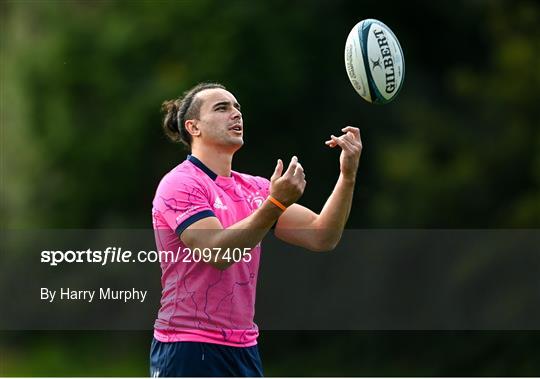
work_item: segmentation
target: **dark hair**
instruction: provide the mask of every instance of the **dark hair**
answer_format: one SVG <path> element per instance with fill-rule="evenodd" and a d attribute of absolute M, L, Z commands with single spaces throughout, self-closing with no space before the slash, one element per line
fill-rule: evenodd
<path fill-rule="evenodd" d="M 204 90 L 217 88 L 222 89 L 227 89 L 222 84 L 203 82 L 184 92 L 182 96 L 177 99 L 164 101 L 162 105 L 161 109 L 164 114 L 163 122 L 162 126 L 165 133 L 171 141 L 182 143 L 189 149 L 191 149 L 192 137 L 187 131 L 185 127 L 185 121 L 189 119 L 196 118 L 200 115 L 201 100 L 195 97 L 198 93 Z"/>

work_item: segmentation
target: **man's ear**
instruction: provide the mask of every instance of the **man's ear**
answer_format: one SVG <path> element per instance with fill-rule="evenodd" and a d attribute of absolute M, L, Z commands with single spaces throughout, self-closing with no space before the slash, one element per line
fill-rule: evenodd
<path fill-rule="evenodd" d="M 198 123 L 196 119 L 192 119 L 190 120 L 186 120 L 185 123 L 185 127 L 189 134 L 193 136 L 199 136 L 201 132 L 197 125 L 197 123 Z"/>

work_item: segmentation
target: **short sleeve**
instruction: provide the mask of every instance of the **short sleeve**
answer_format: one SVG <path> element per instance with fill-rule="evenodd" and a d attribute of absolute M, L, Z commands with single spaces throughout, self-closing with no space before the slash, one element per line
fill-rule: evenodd
<path fill-rule="evenodd" d="M 176 178 L 172 177 L 165 177 L 160 184 L 157 189 L 153 204 L 154 212 L 160 215 L 167 225 L 179 236 L 184 230 L 197 221 L 207 217 L 216 217 L 210 205 L 209 198 L 203 185 L 193 178 L 189 177 Z"/>

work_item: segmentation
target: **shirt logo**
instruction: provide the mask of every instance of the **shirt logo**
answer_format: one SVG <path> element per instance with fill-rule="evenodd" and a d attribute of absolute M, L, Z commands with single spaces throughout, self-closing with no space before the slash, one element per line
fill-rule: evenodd
<path fill-rule="evenodd" d="M 188 209 L 176 217 L 176 223 L 179 224 L 180 224 L 182 219 L 190 212 L 195 208 L 193 205 L 190 205 Z"/>
<path fill-rule="evenodd" d="M 214 201 L 213 207 L 216 209 L 220 209 L 225 210 L 229 209 L 228 208 L 226 204 L 225 206 L 219 197 L 220 196 L 216 196 L 215 203 Z"/>

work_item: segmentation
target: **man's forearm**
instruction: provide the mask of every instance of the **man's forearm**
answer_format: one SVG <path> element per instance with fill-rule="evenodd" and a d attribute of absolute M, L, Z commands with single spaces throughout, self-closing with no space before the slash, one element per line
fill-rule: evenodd
<path fill-rule="evenodd" d="M 263 238 L 281 214 L 281 210 L 267 200 L 262 205 L 259 209 L 246 218 L 224 229 L 196 230 L 191 231 L 200 235 L 193 240 L 197 241 L 194 247 L 203 248 L 219 248 L 223 249 L 232 248 L 251 248 L 257 245 Z"/>
<path fill-rule="evenodd" d="M 315 221 L 316 229 L 318 229 L 320 234 L 319 238 L 326 244 L 334 246 L 338 243 L 349 216 L 352 204 L 355 183 L 355 179 L 348 179 L 340 175 L 332 193 L 326 202 L 323 208 Z"/>
<path fill-rule="evenodd" d="M 267 199 L 256 212 L 244 219 L 222 230 L 219 230 L 210 237 L 210 242 L 218 247 L 227 248 L 251 248 L 258 244 L 263 238 L 280 216 L 282 211 L 274 205 Z"/>
<path fill-rule="evenodd" d="M 202 250 L 208 247 L 211 251 L 211 258 L 208 263 L 221 270 L 224 270 L 236 262 L 230 259 L 225 258 L 226 251 L 237 248 L 244 250 L 253 248 L 262 240 L 268 231 L 281 214 L 281 210 L 267 200 L 263 205 L 252 214 L 246 218 L 224 229 L 218 228 L 198 229 L 190 229 L 192 241 L 190 248 L 198 248 Z"/>

